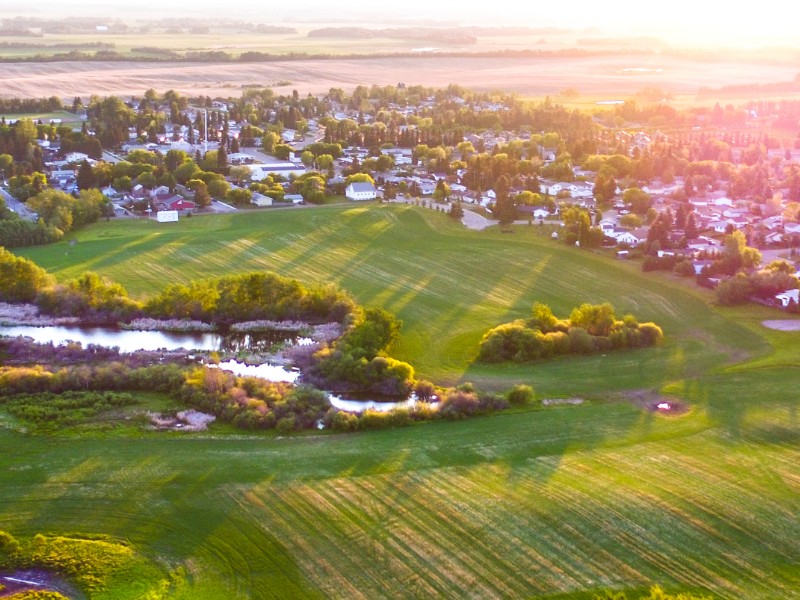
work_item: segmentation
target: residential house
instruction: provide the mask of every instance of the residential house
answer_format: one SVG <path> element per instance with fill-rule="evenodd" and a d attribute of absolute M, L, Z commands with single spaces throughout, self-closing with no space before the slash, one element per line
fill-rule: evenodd
<path fill-rule="evenodd" d="M 528 215 L 535 219 L 542 219 L 546 218 L 550 216 L 549 210 L 545 207 L 539 206 L 519 205 L 516 210 L 521 214 Z"/>
<path fill-rule="evenodd" d="M 153 200 L 159 210 L 168 211 L 175 211 L 186 212 L 194 210 L 196 207 L 196 203 L 190 200 L 187 200 L 176 194 L 162 193 L 153 197 Z"/>
<path fill-rule="evenodd" d="M 71 152 L 65 155 L 65 159 L 66 163 L 72 163 L 79 164 L 83 162 L 83 161 L 87 161 L 91 164 L 97 162 L 92 159 L 91 160 L 87 154 L 80 152 Z"/>
<path fill-rule="evenodd" d="M 625 244 L 632 247 L 639 245 L 645 238 L 641 238 L 632 232 L 625 229 L 616 228 L 609 231 L 604 231 L 605 235 L 614 239 L 615 239 L 618 244 Z"/>
<path fill-rule="evenodd" d="M 251 171 L 251 180 L 256 182 L 264 180 L 269 176 L 279 176 L 287 178 L 294 176 L 295 177 L 302 175 L 306 172 L 304 165 L 290 162 L 279 162 L 281 163 L 259 164 L 253 164 L 247 165 Z"/>

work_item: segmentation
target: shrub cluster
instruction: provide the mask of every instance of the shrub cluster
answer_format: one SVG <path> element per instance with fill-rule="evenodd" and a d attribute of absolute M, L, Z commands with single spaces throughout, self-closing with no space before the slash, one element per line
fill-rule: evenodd
<path fill-rule="evenodd" d="M 778 294 L 798 287 L 798 278 L 794 275 L 796 269 L 784 261 L 775 261 L 762 269 L 749 273 L 738 273 L 732 277 L 722 280 L 715 289 L 716 300 L 719 304 L 728 305 L 742 304 L 752 298 L 764 300 L 771 299 Z"/>
<path fill-rule="evenodd" d="M 326 347 L 315 353 L 308 377 L 317 385 L 338 391 L 374 393 L 384 395 L 404 396 L 410 394 L 414 380 L 414 370 L 410 364 L 382 355 L 397 337 L 401 323 L 388 312 L 380 308 L 369 308 L 355 313 L 347 332 L 331 347 Z"/>
<path fill-rule="evenodd" d="M 92 417 L 112 409 L 132 405 L 137 401 L 128 393 L 70 391 L 59 394 L 48 392 L 36 394 L 25 394 L 7 397 L 0 397 L 0 402 L 9 413 L 22 420 L 41 428 L 52 428 L 72 425 L 83 422 Z"/>
<path fill-rule="evenodd" d="M 75 365 L 51 371 L 40 365 L 28 367 L 0 367 L 0 397 L 22 394 L 38 394 L 47 392 L 58 394 L 69 391 L 158 391 L 168 393 L 176 393 L 184 383 L 184 374 L 182 369 L 176 365 L 157 365 L 131 369 L 119 361 L 106 364 L 94 365 Z"/>
<path fill-rule="evenodd" d="M 613 307 L 607 303 L 599 305 L 584 304 L 574 309 L 568 320 L 557 319 L 548 306 L 538 303 L 533 306 L 533 317 L 527 321 L 519 320 L 497 326 L 486 333 L 480 343 L 478 360 L 490 363 L 510 361 L 524 362 L 566 354 L 582 354 L 626 348 L 638 348 L 658 345 L 663 339 L 663 331 L 653 323 L 640 323 L 631 315 L 626 315 L 621 321 L 615 317 Z"/>
<path fill-rule="evenodd" d="M 170 284 L 157 296 L 148 301 L 144 307 L 145 314 L 157 318 L 191 319 L 221 323 L 261 320 L 301 320 L 310 322 L 341 321 L 354 309 L 354 302 L 347 294 L 331 285 L 325 286 L 306 287 L 296 280 L 283 277 L 272 272 L 260 273 L 250 273 L 192 282 L 188 284 Z"/>
<path fill-rule="evenodd" d="M 533 389 L 524 385 L 517 385 L 504 397 L 500 395 L 478 392 L 470 383 L 441 392 L 441 399 L 437 404 L 433 395 L 424 399 L 417 390 L 417 403 L 410 407 L 395 408 L 388 411 L 381 411 L 369 409 L 357 414 L 333 409 L 329 410 L 324 418 L 325 426 L 335 431 L 343 432 L 391 428 L 409 425 L 416 422 L 442 419 L 457 420 L 507 409 L 509 405 L 521 406 L 530 402 L 534 399 Z M 420 383 L 415 387 L 420 389 Z M 419 382 L 424 385 L 428 382 Z"/>
<path fill-rule="evenodd" d="M 206 367 L 195 370 L 189 374 L 177 394 L 180 400 L 196 408 L 213 414 L 220 419 L 246 429 L 276 429 L 282 432 L 313 428 L 324 416 L 330 407 L 327 397 L 323 392 L 307 386 L 295 386 L 289 383 L 268 381 L 251 377 L 238 377 L 229 372 Z"/>
<path fill-rule="evenodd" d="M 49 287 L 39 292 L 36 302 L 40 310 L 46 314 L 79 317 L 85 322 L 115 323 L 133 318 L 141 312 L 141 304 L 129 298 L 122 285 L 109 282 L 93 272 L 87 272 L 77 278 L 66 283 Z"/>

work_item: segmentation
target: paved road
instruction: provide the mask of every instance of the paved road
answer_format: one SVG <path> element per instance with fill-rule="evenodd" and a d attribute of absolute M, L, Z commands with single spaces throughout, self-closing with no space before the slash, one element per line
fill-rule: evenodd
<path fill-rule="evenodd" d="M 0 196 L 2 196 L 6 204 L 10 209 L 23 218 L 28 220 L 35 221 L 36 219 L 35 213 L 33 213 L 28 209 L 26 205 L 18 200 L 9 193 L 4 188 L 0 187 Z"/>
<path fill-rule="evenodd" d="M 237 212 L 237 208 L 220 201 L 216 200 L 212 200 L 211 207 L 215 212 L 220 213 L 226 213 Z"/>

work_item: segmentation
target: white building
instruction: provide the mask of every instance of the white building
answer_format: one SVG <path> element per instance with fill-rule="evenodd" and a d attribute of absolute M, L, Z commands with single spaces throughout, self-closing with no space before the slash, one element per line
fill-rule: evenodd
<path fill-rule="evenodd" d="M 368 182 L 353 182 L 346 187 L 345 194 L 346 197 L 351 200 L 359 200 L 357 201 L 375 199 L 377 196 L 377 191 L 374 185 Z"/>
<path fill-rule="evenodd" d="M 304 165 L 290 162 L 279 162 L 281 163 L 259 164 L 246 165 L 251 169 L 251 177 L 252 181 L 261 181 L 265 179 L 269 176 L 275 175 L 287 178 L 292 176 L 297 177 L 306 173 Z"/>
<path fill-rule="evenodd" d="M 253 194 L 251 199 L 251 203 L 259 207 L 271 206 L 273 203 L 273 199 L 270 197 L 257 192 Z"/>

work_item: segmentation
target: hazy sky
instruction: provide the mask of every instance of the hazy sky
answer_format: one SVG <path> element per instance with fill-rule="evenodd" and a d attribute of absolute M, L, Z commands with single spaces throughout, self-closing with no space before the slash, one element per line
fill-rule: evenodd
<path fill-rule="evenodd" d="M 130 19 L 137 17 L 186 15 L 191 16 L 222 15 L 238 20 L 279 23 L 292 19 L 318 18 L 320 22 L 354 22 L 364 27 L 414 23 L 449 24 L 512 24 L 539 27 L 579 28 L 596 27 L 609 33 L 639 36 L 656 34 L 695 44 L 706 41 L 716 44 L 735 46 L 751 44 L 768 45 L 800 44 L 796 23 L 800 10 L 791 0 L 760 0 L 756 2 L 716 2 L 712 0 L 673 0 L 661 2 L 647 2 L 640 0 L 573 0 L 568 2 L 519 0 L 462 0 L 444 3 L 427 0 L 395 0 L 391 3 L 372 0 L 293 0 L 287 1 L 239 0 L 235 2 L 171 0 L 133 0 L 122 2 L 118 0 L 37 0 L 28 3 L 2 2 L 0 18 L 22 11 L 41 16 L 52 16 L 67 10 L 74 15 L 96 14 L 100 16 Z"/>

